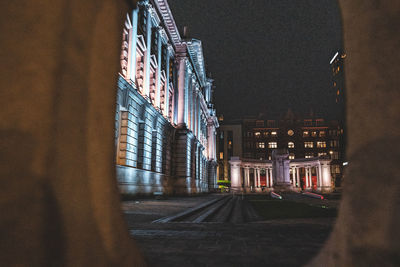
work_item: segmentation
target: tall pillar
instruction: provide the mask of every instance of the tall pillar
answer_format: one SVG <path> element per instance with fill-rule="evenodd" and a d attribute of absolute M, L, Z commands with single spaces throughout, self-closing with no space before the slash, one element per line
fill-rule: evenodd
<path fill-rule="evenodd" d="M 250 169 L 249 167 L 245 167 L 245 179 L 246 177 L 245 182 L 245 186 L 246 188 L 250 187 Z"/>
<path fill-rule="evenodd" d="M 260 174 L 260 170 L 258 167 L 257 172 L 257 187 L 261 187 L 260 184 L 261 186 L 261 182 L 260 179 L 261 181 Z"/>
<path fill-rule="evenodd" d="M 241 180 L 241 168 L 240 163 L 241 165 L 241 160 L 238 158 L 234 158 L 229 161 L 230 165 L 231 173 L 231 190 L 234 192 L 241 191 L 242 187 Z"/>
<path fill-rule="evenodd" d="M 150 7 L 146 6 L 147 17 L 146 28 L 146 51 L 144 57 L 144 65 L 145 63 L 144 70 L 144 87 L 143 85 L 144 91 L 144 95 L 149 98 L 150 92 L 150 67 L 151 49 L 152 29 L 152 24 Z"/>
<path fill-rule="evenodd" d="M 296 175 L 297 183 L 298 187 L 302 187 L 299 185 L 301 185 L 300 180 L 300 174 L 299 167 L 296 167 Z"/>
<path fill-rule="evenodd" d="M 269 173 L 270 187 L 273 187 L 274 184 L 272 174 L 272 168 L 269 168 Z"/>
<path fill-rule="evenodd" d="M 157 62 L 158 68 L 157 66 L 156 81 L 156 107 L 160 108 L 161 88 L 160 89 L 161 83 L 161 67 L 162 61 L 161 63 L 162 49 L 162 44 L 161 33 L 162 29 L 163 28 L 159 27 L 157 29 Z"/>
<path fill-rule="evenodd" d="M 166 68 L 165 70 L 166 74 L 165 89 L 164 96 L 165 94 L 164 101 L 164 113 L 167 118 L 169 117 L 169 94 L 170 86 L 169 82 L 170 70 L 169 66 L 170 64 L 170 45 L 167 45 L 165 49 L 166 49 L 166 62 L 165 64 Z"/>
<path fill-rule="evenodd" d="M 321 163 L 319 163 L 318 168 L 318 188 L 321 189 L 322 185 L 322 176 Z"/>
<path fill-rule="evenodd" d="M 186 64 L 186 57 L 182 56 L 184 57 L 178 57 L 177 60 L 179 65 L 178 86 L 178 108 L 177 112 L 178 118 L 178 126 L 181 127 L 185 128 L 186 126 L 186 120 L 185 116 L 186 102 L 185 100 L 187 96 L 186 95 L 185 85 L 186 75 L 186 70 L 185 72 Z"/>
<path fill-rule="evenodd" d="M 295 178 L 295 168 L 293 168 L 295 167 L 291 168 L 291 173 L 292 173 L 291 177 L 292 179 L 291 180 L 293 187 L 296 187 Z"/>
<path fill-rule="evenodd" d="M 308 171 L 308 167 L 305 167 L 305 183 L 306 183 L 305 187 L 306 189 L 309 188 L 309 184 Z"/>
<path fill-rule="evenodd" d="M 131 20 L 132 26 L 129 33 L 130 38 L 129 43 L 129 54 L 128 67 L 127 74 L 128 72 L 128 77 L 126 77 L 135 83 L 136 83 L 136 78 L 135 80 L 136 74 L 136 60 L 137 40 L 138 19 L 138 8 L 137 8 L 132 11 L 132 16 Z"/>

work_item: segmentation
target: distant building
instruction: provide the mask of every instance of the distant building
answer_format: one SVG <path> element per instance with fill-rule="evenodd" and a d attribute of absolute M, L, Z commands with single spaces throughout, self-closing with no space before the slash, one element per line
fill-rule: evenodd
<path fill-rule="evenodd" d="M 273 151 L 277 149 L 287 149 L 288 153 L 288 159 L 294 162 L 306 159 L 310 161 L 317 158 L 324 159 L 329 159 L 332 179 L 334 185 L 340 186 L 343 170 L 343 160 L 344 154 L 343 138 L 344 134 L 342 126 L 336 121 L 326 121 L 325 119 L 313 116 L 297 117 L 290 110 L 283 119 L 253 118 L 242 119 L 240 123 L 230 124 L 225 122 L 221 123 L 221 129 L 231 129 L 233 126 L 237 127 L 241 124 L 242 132 L 242 154 L 237 153 L 232 156 L 239 157 L 243 160 L 256 160 L 268 162 L 272 160 Z M 219 157 L 218 162 L 218 170 L 220 174 L 223 167 L 224 179 L 227 175 L 230 180 L 230 174 L 226 175 L 227 163 L 225 157 L 222 161 Z M 218 153 L 222 153 L 221 146 L 221 138 L 218 138 Z M 224 146 L 224 155 L 227 152 Z M 260 171 L 265 174 L 265 169 Z M 315 174 L 315 169 L 311 171 Z"/>
<path fill-rule="evenodd" d="M 234 157 L 238 157 L 242 156 L 242 128 L 241 121 L 237 122 L 239 123 L 226 125 L 221 124 L 217 134 L 217 139 L 218 153 L 217 155 L 218 159 L 218 163 L 217 174 L 218 180 L 229 180 L 230 172 L 229 162 L 230 158 Z"/>
<path fill-rule="evenodd" d="M 336 96 L 335 101 L 338 105 L 343 106 L 345 103 L 345 89 L 344 68 L 344 59 L 346 58 L 346 54 L 341 51 L 337 51 L 331 60 L 330 63 L 332 70 L 332 87 L 334 91 Z"/>
<path fill-rule="evenodd" d="M 207 77 L 201 41 L 180 35 L 166 0 L 143 0 L 138 2 L 137 7 L 127 14 L 122 35 L 121 66 L 118 78 L 115 129 L 117 176 L 122 193 L 133 194 L 150 194 L 154 192 L 162 192 L 170 194 L 188 194 L 211 191 L 216 187 L 216 130 L 218 123 L 212 99 L 213 80 Z"/>

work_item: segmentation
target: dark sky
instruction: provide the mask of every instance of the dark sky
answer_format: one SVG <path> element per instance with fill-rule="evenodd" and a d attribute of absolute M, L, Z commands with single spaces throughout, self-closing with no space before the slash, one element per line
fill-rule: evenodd
<path fill-rule="evenodd" d="M 340 15 L 336 0 L 187 0 L 168 0 L 177 24 L 180 29 L 185 25 L 189 26 L 190 37 L 202 39 L 207 70 L 215 80 L 216 90 L 214 94 L 217 112 L 227 117 L 236 117 L 246 115 L 254 115 L 263 112 L 272 117 L 286 112 L 289 107 L 295 112 L 308 113 L 312 108 L 316 114 L 329 117 L 335 117 L 335 99 L 329 62 L 337 50 L 342 48 Z"/>

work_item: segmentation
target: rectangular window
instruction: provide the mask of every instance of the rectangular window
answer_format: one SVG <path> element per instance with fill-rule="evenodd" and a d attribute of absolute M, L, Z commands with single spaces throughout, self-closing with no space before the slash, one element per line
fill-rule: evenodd
<path fill-rule="evenodd" d="M 337 140 L 331 140 L 330 143 L 330 147 L 334 148 L 339 146 L 339 141 Z"/>
<path fill-rule="evenodd" d="M 219 160 L 223 160 L 224 156 L 224 152 L 220 152 L 219 158 L 221 159 Z"/>
<path fill-rule="evenodd" d="M 264 137 L 268 137 L 269 136 L 269 132 L 263 132 Z"/>
<path fill-rule="evenodd" d="M 272 131 L 271 133 L 271 137 L 272 136 L 276 137 L 277 136 L 277 132 L 276 131 Z"/>
<path fill-rule="evenodd" d="M 311 137 L 316 137 L 317 136 L 317 132 L 315 131 L 313 131 L 311 135 L 313 136 Z"/>
<path fill-rule="evenodd" d="M 288 148 L 294 148 L 295 147 L 294 142 L 288 142 Z"/>
<path fill-rule="evenodd" d="M 317 143 L 317 147 L 320 148 L 326 148 L 326 142 L 324 141 L 318 141 Z"/>
<path fill-rule="evenodd" d="M 289 156 L 289 158 L 290 160 L 295 159 L 295 154 L 294 153 L 290 153 Z"/>
<path fill-rule="evenodd" d="M 269 142 L 268 144 L 268 148 L 277 148 L 277 142 Z"/>
<path fill-rule="evenodd" d="M 331 170 L 332 174 L 339 174 L 341 173 L 340 166 L 338 165 L 331 165 Z"/>
<path fill-rule="evenodd" d="M 307 152 L 305 155 L 305 158 L 313 158 L 314 156 L 315 155 L 311 152 Z"/>
<path fill-rule="evenodd" d="M 254 136 L 258 138 L 259 136 L 260 138 L 261 134 L 260 132 L 256 132 L 255 131 Z"/>
<path fill-rule="evenodd" d="M 335 160 L 339 159 L 339 152 L 337 151 L 332 151 L 330 152 L 331 156 L 331 159 Z"/>
<path fill-rule="evenodd" d="M 309 132 L 307 131 L 303 131 L 303 137 L 308 137 L 309 136 Z"/>
<path fill-rule="evenodd" d="M 265 148 L 265 143 L 263 142 L 257 142 L 256 145 L 257 148 Z"/>
<path fill-rule="evenodd" d="M 313 148 L 313 142 L 304 142 L 304 147 L 307 148 Z"/>
<path fill-rule="evenodd" d="M 328 154 L 325 152 L 319 152 L 318 155 L 318 157 L 325 156 Z"/>
<path fill-rule="evenodd" d="M 325 137 L 326 136 L 326 132 L 324 131 L 320 131 L 319 133 L 319 137 Z"/>

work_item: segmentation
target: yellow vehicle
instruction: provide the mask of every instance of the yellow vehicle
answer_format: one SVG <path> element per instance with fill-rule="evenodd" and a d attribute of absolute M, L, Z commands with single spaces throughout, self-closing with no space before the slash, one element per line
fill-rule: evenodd
<path fill-rule="evenodd" d="M 226 180 L 218 180 L 217 182 L 218 188 L 220 192 L 228 192 L 230 191 L 231 183 L 230 181 Z"/>

